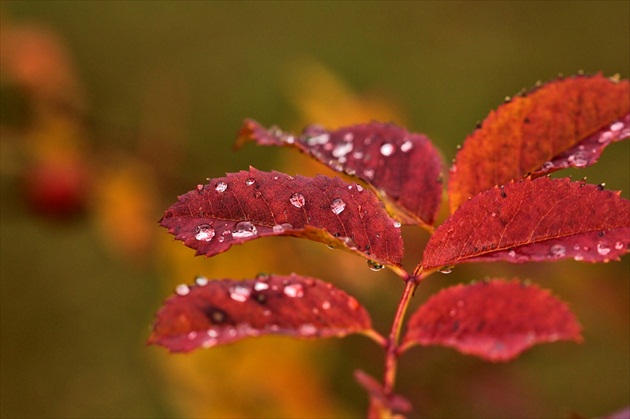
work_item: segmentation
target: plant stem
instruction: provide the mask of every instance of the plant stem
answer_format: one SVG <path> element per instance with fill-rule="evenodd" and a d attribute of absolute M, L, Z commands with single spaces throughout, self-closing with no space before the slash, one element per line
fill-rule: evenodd
<path fill-rule="evenodd" d="M 405 288 L 400 300 L 386 347 L 386 352 L 384 378 L 383 387 L 385 394 L 391 394 L 394 388 L 397 370 L 397 364 L 399 353 L 399 342 L 403 321 L 410 302 L 413 295 L 418 284 L 413 276 L 406 278 Z"/>

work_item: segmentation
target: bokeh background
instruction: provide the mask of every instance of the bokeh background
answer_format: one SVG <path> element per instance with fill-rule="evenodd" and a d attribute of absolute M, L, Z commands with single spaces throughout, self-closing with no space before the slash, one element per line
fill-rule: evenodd
<path fill-rule="evenodd" d="M 262 271 L 285 274 L 294 271 L 328 280 L 359 298 L 371 312 L 376 328 L 387 331 L 403 286 L 391 272 L 371 272 L 362 259 L 293 238 L 273 238 L 252 242 L 210 259 L 199 258 L 157 226 L 157 219 L 176 197 L 209 178 L 249 167 L 305 174 L 330 173 L 290 151 L 249 146 L 235 154 L 231 147 L 244 117 L 298 131 L 314 121 L 331 127 L 372 120 L 394 121 L 430 136 L 449 162 L 472 127 L 507 96 L 563 73 L 596 72 L 628 78 L 630 67 L 630 5 L 629 1 L 496 2 L 203 2 L 4 1 L 0 4 L 1 112 L 0 138 L 1 236 L 1 417 L 11 418 L 361 417 L 368 399 L 351 377 L 358 367 L 380 378 L 384 353 L 364 337 L 309 342 L 268 337 L 186 355 L 169 355 L 162 348 L 145 346 L 154 313 L 177 283 L 192 282 L 194 276 L 249 278 Z M 472 264 L 428 280 L 415 297 L 412 309 L 441 287 L 486 276 L 531 279 L 568 301 L 584 326 L 584 344 L 561 343 L 536 347 L 509 364 L 489 364 L 444 348 L 415 348 L 402 358 L 397 389 L 414 403 L 413 417 L 589 417 L 607 414 L 630 404 L 630 266 L 626 257 L 620 262 L 592 266 L 571 261 L 546 264 Z M 583 171 L 561 172 L 618 190 L 627 198 L 630 188 L 629 147 L 627 142 L 609 146 L 598 165 Z M 419 262 L 427 233 L 405 227 L 407 268 Z"/>

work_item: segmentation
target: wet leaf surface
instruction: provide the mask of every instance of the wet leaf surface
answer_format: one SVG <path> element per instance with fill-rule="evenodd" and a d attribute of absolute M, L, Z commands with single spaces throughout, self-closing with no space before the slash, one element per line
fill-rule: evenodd
<path fill-rule="evenodd" d="M 212 256 L 227 250 L 232 246 L 262 237 L 286 235 L 304 238 L 346 249 L 386 265 L 400 265 L 403 252 L 403 245 L 399 225 L 389 216 L 376 196 L 355 183 L 345 183 L 338 178 L 291 176 L 278 172 L 263 172 L 250 167 L 250 171 L 230 173 L 225 177 L 213 179 L 182 196 L 166 212 L 160 223 L 187 246 L 197 250 L 198 255 Z"/>
<path fill-rule="evenodd" d="M 234 342 L 244 338 L 271 334 L 307 338 L 341 337 L 353 333 L 360 333 L 371 329 L 371 322 L 368 313 L 355 298 L 325 282 L 293 274 L 289 276 L 272 275 L 239 281 L 226 279 L 209 281 L 204 278 L 197 278 L 195 285 L 179 285 L 174 296 L 169 298 L 158 312 L 149 343 L 163 346 L 174 352 L 188 352 L 201 347 L 206 348 Z"/>
<path fill-rule="evenodd" d="M 508 361 L 516 357 L 525 350 L 537 344 L 565 340 L 582 341 L 581 328 L 566 304 L 536 285 L 524 285 L 515 280 L 505 281 L 495 279 L 467 285 L 460 284 L 443 290 L 432 297 L 411 316 L 403 344 L 406 348 L 415 345 L 440 345 L 452 347 L 463 353 L 477 356 L 490 361 Z"/>
<path fill-rule="evenodd" d="M 618 192 L 608 191 L 598 186 L 562 179 L 551 179 L 543 177 L 535 180 L 526 179 L 488 190 L 466 202 L 436 230 L 425 248 L 422 266 L 427 269 L 467 262 L 489 260 L 502 260 L 511 262 L 544 261 L 572 258 L 579 261 L 594 262 L 605 262 L 618 259 L 627 252 L 630 245 L 630 201 L 620 197 Z"/>
<path fill-rule="evenodd" d="M 261 145 L 292 146 L 335 170 L 354 176 L 371 185 L 386 203 L 389 211 L 398 219 L 405 223 L 432 225 L 442 199 L 442 161 L 437 150 L 425 135 L 409 132 L 395 125 L 376 122 L 340 128 L 333 131 L 314 125 L 307 127 L 299 137 L 282 131 L 276 127 L 266 129 L 255 121 L 247 120 L 242 127 L 236 146 L 240 146 L 249 140 Z"/>
<path fill-rule="evenodd" d="M 585 167 L 595 162 L 606 145 L 629 136 L 628 121 L 630 110 L 630 87 L 627 80 L 618 81 L 596 76 L 578 76 L 551 81 L 529 92 L 513 98 L 488 115 L 481 127 L 468 136 L 461 149 L 451 170 L 448 188 L 451 214 L 465 199 L 485 190 L 523 177 L 529 173 L 545 173 L 565 167 Z"/>

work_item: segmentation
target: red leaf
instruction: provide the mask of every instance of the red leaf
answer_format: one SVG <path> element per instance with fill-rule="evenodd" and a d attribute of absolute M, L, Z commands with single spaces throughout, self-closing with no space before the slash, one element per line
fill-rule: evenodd
<path fill-rule="evenodd" d="M 370 397 L 370 411 L 367 418 L 375 418 L 390 417 L 383 414 L 386 413 L 391 414 L 396 412 L 405 413 L 410 411 L 412 407 L 410 402 L 405 398 L 397 394 L 386 394 L 383 385 L 362 370 L 356 370 L 354 376 L 357 382 L 366 390 Z"/>
<path fill-rule="evenodd" d="M 630 201 L 620 197 L 618 192 L 607 191 L 597 186 L 563 179 L 551 179 L 544 177 L 534 180 L 526 179 L 488 190 L 461 205 L 435 232 L 425 248 L 422 266 L 426 269 L 484 260 L 503 260 L 516 263 L 531 261 L 556 260 L 566 258 L 591 262 L 605 262 L 618 259 L 627 252 L 630 245 Z"/>
<path fill-rule="evenodd" d="M 160 223 L 186 245 L 197 250 L 197 255 L 211 256 L 226 251 L 233 245 L 266 236 L 288 235 L 305 238 L 348 249 L 367 258 L 384 264 L 399 266 L 402 258 L 403 246 L 400 229 L 383 208 L 381 203 L 370 191 L 364 191 L 360 185 L 346 183 L 337 178 L 329 178 L 321 175 L 313 178 L 299 176 L 293 177 L 277 172 L 262 172 L 250 167 L 250 172 L 228 173 L 227 177 L 217 178 L 180 197 L 178 201 L 168 209 Z"/>
<path fill-rule="evenodd" d="M 318 126 L 308 126 L 298 138 L 275 127 L 267 130 L 253 120 L 246 120 L 242 128 L 236 146 L 238 147 L 248 141 L 254 141 L 261 145 L 292 146 L 307 154 L 335 170 L 357 177 L 373 187 L 385 202 L 391 213 L 405 223 L 412 224 L 422 223 L 432 226 L 442 198 L 442 162 L 438 152 L 425 135 L 408 132 L 404 129 L 393 124 L 386 124 L 377 122 L 341 128 L 332 132 Z"/>
<path fill-rule="evenodd" d="M 516 357 L 525 350 L 537 344 L 562 340 L 572 340 L 581 343 L 581 328 L 566 304 L 537 286 L 526 286 L 515 280 L 509 282 L 496 279 L 467 285 L 459 285 L 447 288 L 430 298 L 409 320 L 408 330 L 403 343 L 404 348 L 416 345 L 442 345 L 452 347 L 463 353 L 475 355 L 490 361 L 508 361 Z"/>
<path fill-rule="evenodd" d="M 489 114 L 482 126 L 469 136 L 456 156 L 456 162 L 451 169 L 448 188 L 451 214 L 466 199 L 494 186 L 505 184 L 512 180 L 519 179 L 532 172 L 548 172 L 567 166 L 584 167 L 595 162 L 604 147 L 610 143 L 607 132 L 618 132 L 620 139 L 628 137 L 628 114 L 630 110 L 630 86 L 627 80 L 618 81 L 596 76 L 579 76 L 552 81 L 528 93 L 514 98 Z"/>
<path fill-rule="evenodd" d="M 199 277 L 195 286 L 179 285 L 176 290 L 178 295 L 170 297 L 158 312 L 149 343 L 163 346 L 174 352 L 188 352 L 200 347 L 211 347 L 236 341 L 244 338 L 270 334 L 286 335 L 304 338 L 329 337 L 341 337 L 351 333 L 360 333 L 371 329 L 371 322 L 368 314 L 355 298 L 327 283 L 314 279 L 293 274 L 289 276 L 270 275 L 250 280 L 236 281 L 227 279 L 210 281 Z"/>

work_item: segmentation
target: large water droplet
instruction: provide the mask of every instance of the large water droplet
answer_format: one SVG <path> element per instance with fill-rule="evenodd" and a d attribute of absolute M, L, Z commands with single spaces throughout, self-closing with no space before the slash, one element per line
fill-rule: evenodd
<path fill-rule="evenodd" d="M 551 256 L 557 258 L 564 257 L 566 254 L 566 250 L 564 246 L 559 244 L 556 244 L 551 246 L 549 252 Z"/>
<path fill-rule="evenodd" d="M 384 267 L 385 266 L 373 260 L 367 260 L 368 267 L 373 271 L 379 271 L 383 269 Z"/>
<path fill-rule="evenodd" d="M 257 234 L 257 230 L 255 226 L 251 222 L 247 221 L 243 221 L 236 224 L 232 233 L 232 237 L 237 238 L 246 238 L 254 236 Z"/>
<path fill-rule="evenodd" d="M 249 297 L 251 293 L 250 289 L 248 287 L 241 285 L 235 285 L 235 286 L 229 288 L 230 296 L 233 300 L 241 302 L 245 302 Z"/>
<path fill-rule="evenodd" d="M 353 147 L 353 146 L 352 142 L 342 142 L 338 144 L 337 144 L 332 151 L 332 153 L 333 157 L 340 158 L 345 156 L 352 151 Z"/>
<path fill-rule="evenodd" d="M 405 153 L 409 152 L 413 147 L 413 143 L 409 140 L 406 140 L 400 147 L 401 151 Z"/>
<path fill-rule="evenodd" d="M 305 198 L 301 193 L 294 193 L 290 198 L 290 203 L 297 208 L 302 208 L 305 204 L 306 203 Z"/>
<path fill-rule="evenodd" d="M 294 283 L 296 284 L 290 284 L 285 286 L 283 290 L 284 294 L 289 297 L 295 298 L 299 298 L 304 296 L 304 290 L 302 285 L 298 283 Z"/>
<path fill-rule="evenodd" d="M 603 243 L 598 243 L 597 247 L 597 251 L 600 255 L 604 256 L 609 254 L 611 250 L 609 246 L 607 244 Z"/>
<path fill-rule="evenodd" d="M 346 206 L 346 203 L 341 199 L 337 198 L 332 201 L 332 203 L 330 207 L 333 213 L 338 215 L 339 214 L 345 210 Z"/>
<path fill-rule="evenodd" d="M 388 156 L 392 155 L 395 149 L 393 145 L 389 143 L 384 143 L 380 148 L 380 153 L 384 156 Z"/>
<path fill-rule="evenodd" d="M 183 296 L 188 295 L 190 292 L 190 288 L 185 284 L 181 284 L 177 286 L 175 290 L 176 294 Z"/>
<path fill-rule="evenodd" d="M 439 272 L 443 274 L 449 274 L 453 271 L 454 267 L 455 266 L 449 265 L 451 266 L 445 266 L 438 269 L 438 273 Z"/>
<path fill-rule="evenodd" d="M 195 229 L 195 239 L 199 241 L 203 241 L 208 242 L 212 240 L 212 239 L 215 235 L 215 230 L 208 224 L 199 224 Z"/>
<path fill-rule="evenodd" d="M 223 182 L 224 181 L 220 181 L 216 184 L 215 189 L 216 191 L 220 193 L 224 192 L 228 187 L 227 183 Z"/>

